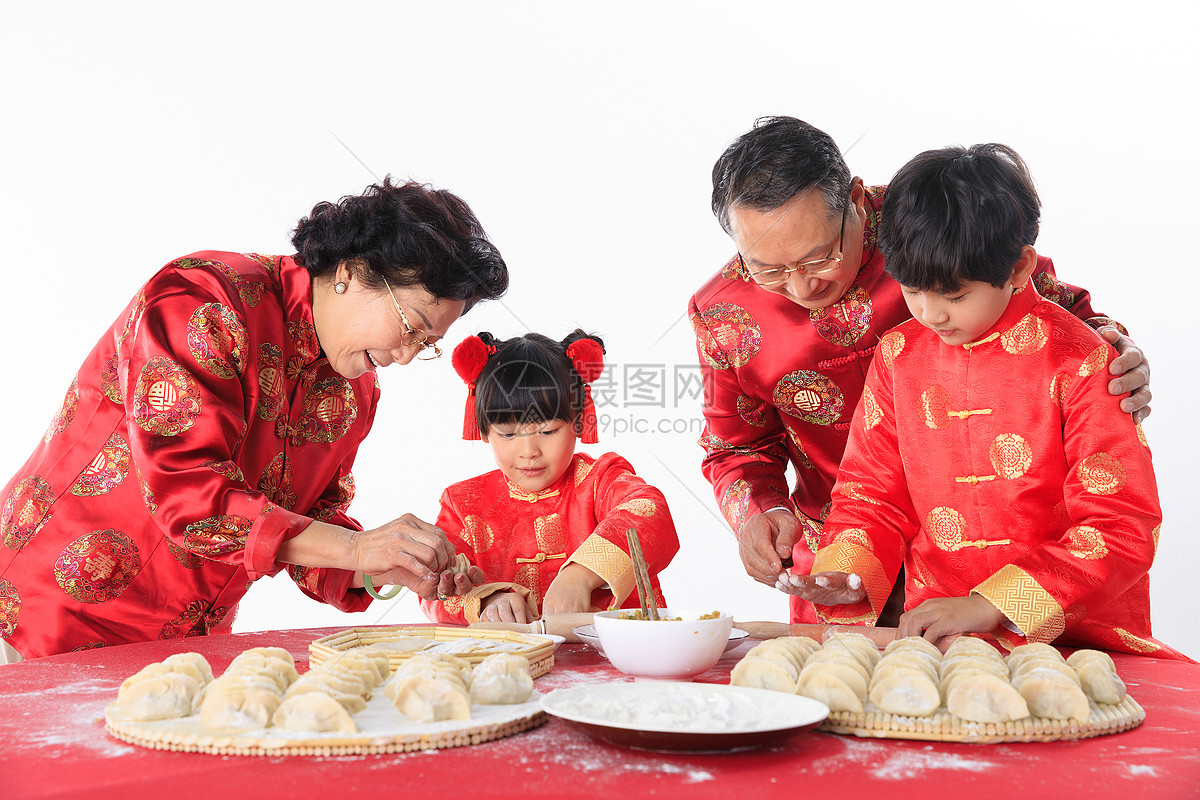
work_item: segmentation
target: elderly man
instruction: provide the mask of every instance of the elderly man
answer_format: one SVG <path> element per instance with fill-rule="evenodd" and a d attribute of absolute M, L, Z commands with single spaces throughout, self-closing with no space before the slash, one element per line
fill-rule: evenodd
<path fill-rule="evenodd" d="M 739 543 L 739 552 L 748 575 L 772 587 L 785 569 L 808 574 L 855 410 L 875 347 L 885 331 L 910 318 L 900 286 L 886 274 L 876 240 L 885 187 L 868 186 L 850 173 L 832 137 L 802 121 L 788 117 L 759 118 L 753 129 L 733 142 L 714 165 L 712 209 L 738 252 L 692 296 L 689 312 L 705 377 L 705 432 L 700 442 L 707 452 L 701 466 Z M 1091 324 L 1121 353 L 1112 363 L 1109 390 L 1138 421 L 1149 413 L 1148 364 L 1117 323 L 1093 311 L 1087 291 L 1058 281 L 1049 258 L 1039 257 L 1034 279 L 1039 292 Z M 811 605 L 793 596 L 790 601 L 792 622 L 818 622 Z M 795 488 L 789 490 L 785 471 L 789 462 L 795 471 Z M 894 624 L 899 608 L 878 623 Z"/>

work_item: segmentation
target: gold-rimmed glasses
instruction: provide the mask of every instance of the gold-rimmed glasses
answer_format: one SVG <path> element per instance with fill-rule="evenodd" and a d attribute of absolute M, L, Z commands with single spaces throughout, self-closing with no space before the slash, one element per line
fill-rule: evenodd
<path fill-rule="evenodd" d="M 441 357 L 442 353 L 438 345 L 427 340 L 428 334 L 418 329 L 414 329 L 409 322 L 406 315 L 395 296 L 385 277 L 384 282 L 404 326 L 404 334 L 400 344 L 406 347 L 418 347 L 417 360 L 433 360 Z M 427 350 L 432 350 L 432 355 L 423 355 Z"/>
<path fill-rule="evenodd" d="M 843 207 L 837 252 L 835 256 L 803 262 L 790 267 L 780 267 L 751 272 L 739 250 L 738 260 L 743 280 L 765 287 L 773 287 L 784 283 L 790 274 L 798 271 L 806 275 L 817 275 L 826 274 L 835 270 L 841 266 L 843 257 L 844 230 L 848 206 Z"/>

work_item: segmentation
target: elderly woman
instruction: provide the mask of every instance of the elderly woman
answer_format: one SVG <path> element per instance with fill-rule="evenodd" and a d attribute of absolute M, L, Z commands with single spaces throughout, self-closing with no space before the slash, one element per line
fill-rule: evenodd
<path fill-rule="evenodd" d="M 362 574 L 433 597 L 455 553 L 442 531 L 409 515 L 365 532 L 346 512 L 355 491 L 351 468 L 359 445 L 372 426 L 380 392 L 375 369 L 441 356 L 439 341 L 453 322 L 479 300 L 498 298 L 508 287 L 507 267 L 467 204 L 447 191 L 387 181 L 335 203 L 320 203 L 294 229 L 294 257 L 203 251 L 171 262 L 149 280 L 89 354 L 40 445 L 0 496 L 0 628 L 10 660 L 135 641 L 193 636 L 229 629 L 237 604 L 253 581 L 285 569 L 306 594 L 350 612 L 368 606 Z"/>

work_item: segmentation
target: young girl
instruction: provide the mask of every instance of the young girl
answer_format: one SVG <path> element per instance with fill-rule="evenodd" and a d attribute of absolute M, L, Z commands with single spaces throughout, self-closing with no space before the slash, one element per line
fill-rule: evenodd
<path fill-rule="evenodd" d="M 576 442 L 596 443 L 596 417 L 589 386 L 603 371 L 603 342 L 577 329 L 560 343 L 537 333 L 498 342 L 488 332 L 466 338 L 453 352 L 453 366 L 469 387 L 464 424 L 464 439 L 481 439 L 491 446 L 498 470 L 449 486 L 442 494 L 438 524 L 459 552 L 482 570 L 487 580 L 464 595 L 420 602 L 425 614 L 434 621 L 463 624 L 482 620 L 528 622 L 548 613 L 572 613 L 639 606 L 627 542 L 627 529 L 636 527 L 657 603 L 665 606 L 657 576 L 679 549 L 677 535 L 663 494 L 637 477 L 628 461 L 611 452 L 596 458 L 575 451 Z"/>

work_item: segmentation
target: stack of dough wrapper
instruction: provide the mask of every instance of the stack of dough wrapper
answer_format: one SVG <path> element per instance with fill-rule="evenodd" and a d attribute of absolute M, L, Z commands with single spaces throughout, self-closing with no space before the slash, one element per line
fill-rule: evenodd
<path fill-rule="evenodd" d="M 942 708 L 955 717 L 971 722 L 996 723 L 1032 717 L 1087 723 L 1091 704 L 1119 704 L 1126 698 L 1125 687 L 1107 653 L 1082 649 L 1066 659 L 1050 644 L 1029 644 L 1018 647 L 1005 659 L 991 644 L 968 636 L 956 639 L 944 654 L 922 637 L 909 637 L 891 642 L 882 654 L 870 639 L 860 634 L 839 633 L 820 644 L 808 637 L 786 637 L 764 641 L 749 651 L 733 670 L 730 684 L 802 694 L 825 703 L 831 711 L 859 713 L 877 711 L 900 716 L 929 717 Z"/>
<path fill-rule="evenodd" d="M 415 656 L 393 675 L 386 650 L 357 648 L 343 652 L 300 676 L 288 651 L 277 647 L 255 647 L 237 655 L 222 676 L 215 678 L 207 660 L 199 653 L 181 653 L 149 665 L 122 683 L 113 710 L 127 719 L 140 721 L 163 720 L 198 715 L 203 728 L 214 732 L 232 733 L 274 728 L 292 731 L 356 733 L 358 729 L 353 716 L 367 708 L 368 702 L 379 686 L 407 720 L 418 722 L 469 719 L 471 705 L 525 703 L 534 690 L 528 658 L 504 653 L 487 657 L 473 669 L 470 663 L 453 655 Z"/>

